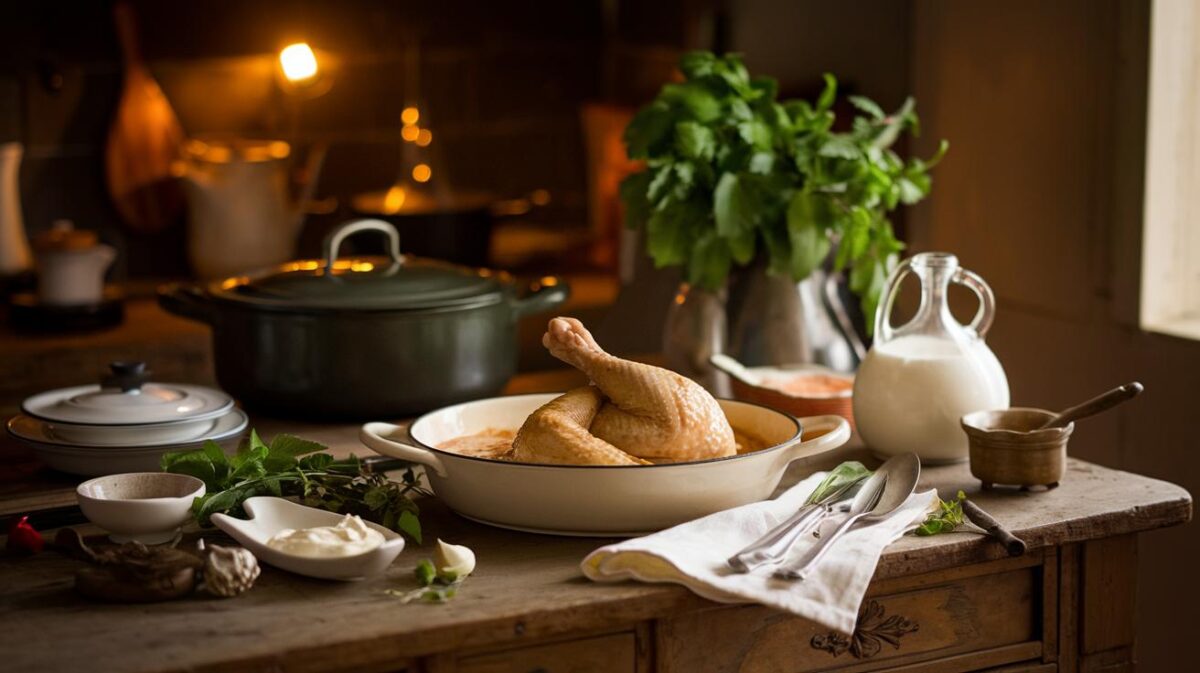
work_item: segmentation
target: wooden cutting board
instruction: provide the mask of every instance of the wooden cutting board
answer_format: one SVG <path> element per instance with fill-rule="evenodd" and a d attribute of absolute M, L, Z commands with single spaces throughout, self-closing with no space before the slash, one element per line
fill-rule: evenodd
<path fill-rule="evenodd" d="M 121 217 L 131 229 L 146 233 L 162 230 L 179 218 L 184 202 L 179 180 L 171 174 L 171 164 L 179 158 L 184 136 L 180 123 L 159 85 L 151 75 L 141 56 L 133 10 L 127 2 L 117 2 L 114 7 L 114 17 L 123 59 L 124 80 L 121 95 L 109 134 L 106 155 L 106 171 L 109 193 Z"/>

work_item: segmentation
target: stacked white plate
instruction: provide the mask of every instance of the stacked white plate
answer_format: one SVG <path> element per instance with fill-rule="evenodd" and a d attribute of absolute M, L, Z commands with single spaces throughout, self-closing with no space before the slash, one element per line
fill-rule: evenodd
<path fill-rule="evenodd" d="M 103 383 L 54 390 L 29 397 L 22 405 L 22 413 L 7 423 L 9 433 L 32 447 L 39 458 L 50 467 L 77 475 L 98 476 L 115 473 L 159 470 L 163 453 L 196 449 L 213 440 L 227 450 L 239 442 L 248 424 L 247 417 L 226 393 L 202 386 L 145 382 L 145 366 L 141 363 L 113 363 L 113 372 Z"/>

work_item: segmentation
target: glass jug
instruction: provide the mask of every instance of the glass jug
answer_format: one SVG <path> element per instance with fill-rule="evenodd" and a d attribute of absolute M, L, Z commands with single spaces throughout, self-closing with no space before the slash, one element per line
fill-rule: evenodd
<path fill-rule="evenodd" d="M 958 422 L 965 413 L 1009 407 L 1009 386 L 1001 364 L 983 340 L 994 318 L 995 304 L 991 288 L 976 274 L 960 267 L 956 256 L 943 252 L 920 253 L 898 265 L 889 276 L 875 316 L 875 342 L 856 375 L 853 399 L 854 416 L 857 428 L 867 446 L 882 457 L 913 451 L 928 464 L 958 462 L 968 458 L 967 436 Z M 892 327 L 890 315 L 901 282 L 910 273 L 915 274 L 921 282 L 921 301 L 914 318 L 901 327 Z M 961 325 L 950 312 L 946 295 L 951 282 L 966 286 L 978 296 L 981 305 L 969 325 Z"/>

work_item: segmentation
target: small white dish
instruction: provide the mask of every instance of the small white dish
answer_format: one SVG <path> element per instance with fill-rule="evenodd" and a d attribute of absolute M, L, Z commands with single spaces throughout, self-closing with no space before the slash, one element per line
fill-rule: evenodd
<path fill-rule="evenodd" d="M 170 443 L 191 441 L 214 432 L 221 418 L 196 420 L 191 420 L 145 425 L 112 426 L 60 423 L 45 423 L 52 436 L 64 442 L 74 445 L 99 446 L 119 446 L 160 445 Z"/>
<path fill-rule="evenodd" d="M 128 441 L 118 442 L 106 442 L 74 441 L 62 436 L 62 424 L 54 424 L 23 414 L 13 417 L 8 423 L 9 432 L 18 438 L 29 441 L 75 449 L 97 449 L 107 451 L 139 450 L 196 443 L 211 440 L 219 442 L 242 432 L 248 426 L 248 417 L 244 411 L 235 407 L 214 421 L 210 430 L 198 435 L 163 441 L 153 426 L 148 426 L 149 434 L 140 434 L 137 428 L 120 428 L 122 432 L 129 433 Z"/>
<path fill-rule="evenodd" d="M 282 498 L 260 496 L 247 499 L 243 506 L 250 519 L 244 520 L 221 514 L 212 515 L 212 523 L 227 533 L 255 555 L 261 561 L 290 572 L 315 578 L 347 581 L 358 580 L 383 572 L 395 559 L 404 548 L 405 542 L 402 536 L 376 523 L 364 521 L 366 525 L 382 534 L 385 541 L 375 549 L 352 556 L 332 558 L 314 558 L 290 554 L 266 546 L 269 539 L 282 530 L 338 525 L 345 515 L 301 505 Z"/>
<path fill-rule="evenodd" d="M 66 473 L 89 477 L 122 473 L 152 471 L 159 470 L 161 458 L 165 453 L 200 449 L 208 441 L 214 441 L 228 453 L 237 447 L 248 426 L 248 417 L 239 409 L 234 409 L 219 420 L 213 432 L 192 441 L 145 446 L 89 446 L 67 443 L 55 437 L 45 422 L 23 415 L 16 416 L 7 423 L 8 432 L 31 448 L 39 460 L 51 468 Z"/>
<path fill-rule="evenodd" d="M 120 543 L 134 540 L 149 544 L 159 544 L 172 540 L 180 527 L 190 519 L 193 500 L 206 492 L 205 484 L 201 480 L 191 476 L 161 472 L 137 472 L 109 475 L 85 481 L 77 487 L 77 498 L 80 508 L 89 521 L 109 531 L 111 540 Z"/>

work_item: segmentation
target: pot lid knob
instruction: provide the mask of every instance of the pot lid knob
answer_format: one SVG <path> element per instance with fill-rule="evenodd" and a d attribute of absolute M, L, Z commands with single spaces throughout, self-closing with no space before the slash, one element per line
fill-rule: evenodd
<path fill-rule="evenodd" d="M 129 362 L 117 361 L 109 364 L 111 372 L 101 380 L 101 388 L 118 388 L 123 392 L 140 389 L 143 384 L 147 382 L 150 373 L 146 368 L 146 363 L 138 361 Z"/>

